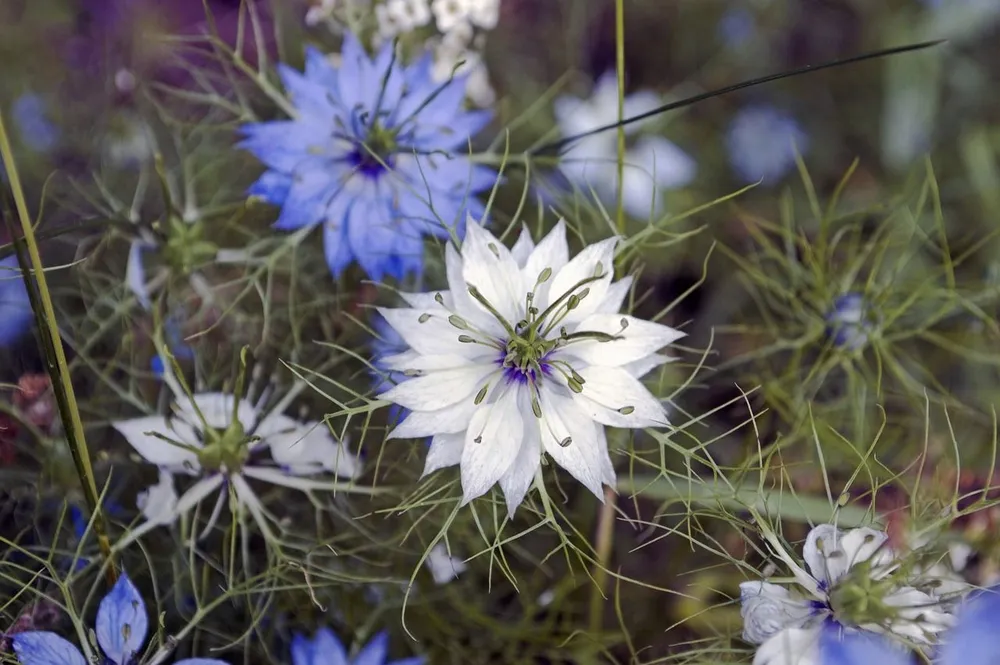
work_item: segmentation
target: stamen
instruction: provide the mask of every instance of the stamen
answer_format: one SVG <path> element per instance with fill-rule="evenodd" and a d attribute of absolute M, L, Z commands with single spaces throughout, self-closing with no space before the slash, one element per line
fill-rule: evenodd
<path fill-rule="evenodd" d="M 421 314 L 418 318 L 418 323 L 422 324 L 427 322 L 427 321 L 431 319 L 431 314 L 427 313 L 423 313 L 425 314 Z"/>
<path fill-rule="evenodd" d="M 474 404 L 478 406 L 485 398 L 488 392 L 490 386 L 486 383 L 480 390 L 477 394 L 474 400 Z"/>

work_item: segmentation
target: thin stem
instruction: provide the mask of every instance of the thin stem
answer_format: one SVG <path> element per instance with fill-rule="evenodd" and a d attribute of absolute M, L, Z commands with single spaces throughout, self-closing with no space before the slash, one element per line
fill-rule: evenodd
<path fill-rule="evenodd" d="M 118 577 L 111 555 L 111 546 L 106 529 L 83 427 L 64 350 L 62 344 L 55 313 L 33 227 L 3 118 L 0 112 L 0 160 L 5 165 L 24 240 L 17 238 L 13 228 L 13 220 L 7 219 L 13 240 L 18 246 L 18 257 L 24 282 L 30 298 L 32 310 L 37 323 L 53 391 L 85 498 L 93 517 L 94 529 L 100 550 L 104 559 L 109 583 L 113 584 Z M 30 266 L 24 258 L 23 248 L 27 250 Z"/>
<path fill-rule="evenodd" d="M 611 488 L 605 488 L 604 503 L 598 516 L 595 537 L 596 559 L 593 572 L 594 586 L 590 597 L 589 624 L 591 634 L 596 634 L 602 629 L 605 598 L 604 594 L 608 580 L 607 568 L 609 564 L 613 548 L 613 535 L 614 517 L 617 501 L 617 494 Z M 625 234 L 625 223 L 623 185 L 625 150 L 624 99 L 625 84 L 624 55 L 624 0 L 615 0 L 616 59 L 618 107 L 617 144 L 617 177 L 616 226 L 619 234 Z"/>

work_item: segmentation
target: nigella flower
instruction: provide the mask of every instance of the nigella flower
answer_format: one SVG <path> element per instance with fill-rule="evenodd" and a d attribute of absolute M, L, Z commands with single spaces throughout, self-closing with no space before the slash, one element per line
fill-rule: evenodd
<path fill-rule="evenodd" d="M 876 318 L 862 293 L 851 292 L 842 295 L 834 300 L 830 312 L 826 315 L 827 329 L 828 336 L 835 346 L 854 351 L 864 347 L 877 327 Z"/>
<path fill-rule="evenodd" d="M 626 152 L 624 177 L 621 190 L 625 210 L 634 217 L 649 218 L 650 214 L 657 215 L 663 210 L 662 191 L 684 187 L 694 179 L 696 167 L 694 160 L 673 143 L 660 136 L 644 135 L 638 137 Z M 586 190 L 593 189 L 607 205 L 617 199 L 617 133 L 609 130 L 575 142 L 565 156 L 560 167 L 563 173 L 578 186 Z M 612 70 L 598 80 L 589 99 L 584 100 L 563 96 L 555 101 L 554 110 L 561 133 L 565 136 L 580 134 L 617 121 L 617 76 Z M 649 91 L 639 91 L 624 99 L 625 117 L 631 117 L 651 110 L 660 104 L 659 96 Z M 626 134 L 635 135 L 643 123 L 626 126 Z"/>
<path fill-rule="evenodd" d="M 421 272 L 423 261 L 423 238 L 428 235 L 446 239 L 453 229 L 461 237 L 467 214 L 480 219 L 485 208 L 474 196 L 494 185 L 498 174 L 490 168 L 474 165 L 466 155 L 469 140 L 491 120 L 489 111 L 466 112 L 462 107 L 466 78 L 456 77 L 439 85 L 432 80 L 433 59 L 429 53 L 410 66 L 399 65 L 391 41 L 372 60 L 355 37 L 349 34 L 344 39 L 340 67 L 334 67 L 319 51 L 307 49 L 304 75 L 282 64 L 278 70 L 295 110 L 294 119 L 245 125 L 242 145 L 269 167 L 249 192 L 282 207 L 275 228 L 286 230 L 322 225 L 326 261 L 336 277 L 355 259 L 373 279 Z"/>
<path fill-rule="evenodd" d="M 32 631 L 17 633 L 13 638 L 14 649 L 19 661 L 24 665 L 86 665 L 90 662 L 99 662 L 109 665 L 132 665 L 137 662 L 141 650 L 145 644 L 149 626 L 144 601 L 127 574 L 123 572 L 111 590 L 100 602 L 94 627 L 97 643 L 103 653 L 103 659 L 93 659 L 87 646 L 87 656 L 74 644 L 52 632 L 42 631 Z M 226 665 L 224 660 L 199 658 L 190 658 L 176 661 L 175 665 Z"/>
<path fill-rule="evenodd" d="M 29 329 L 32 319 L 32 314 L 28 294 L 24 284 L 16 256 L 12 255 L 0 261 L 0 345 L 6 345 L 12 343 Z"/>
<path fill-rule="evenodd" d="M 31 150 L 41 153 L 50 151 L 57 143 L 59 136 L 59 130 L 49 119 L 45 101 L 35 93 L 25 93 L 15 100 L 11 108 L 11 117 L 20 134 L 22 140 Z"/>
<path fill-rule="evenodd" d="M 727 130 L 726 144 L 731 164 L 738 177 L 749 184 L 761 180 L 767 184 L 773 184 L 787 174 L 795 165 L 796 153 L 802 154 L 808 149 L 808 138 L 794 118 L 789 114 L 768 105 L 759 104 L 745 107 L 736 114 Z"/>
<path fill-rule="evenodd" d="M 720 20 L 717 29 L 720 38 L 728 47 L 735 48 L 743 45 L 753 37 L 756 31 L 756 25 L 754 14 L 745 7 L 736 7 L 726 11 Z"/>
<path fill-rule="evenodd" d="M 263 533 L 271 534 L 266 518 L 269 514 L 248 481 L 253 480 L 303 491 L 348 489 L 347 485 L 309 476 L 331 474 L 354 479 L 360 472 L 360 464 L 344 445 L 334 439 L 325 424 L 318 422 L 300 422 L 282 414 L 296 391 L 291 391 L 276 407 L 265 413 L 263 407 L 268 395 L 265 390 L 255 404 L 223 393 L 200 393 L 189 397 L 183 393 L 167 366 L 162 376 L 175 396 L 173 417 L 154 415 L 111 423 L 145 460 L 160 467 L 159 482 L 137 496 L 137 505 L 147 521 L 129 533 L 128 540 L 135 540 L 154 528 L 171 524 L 210 495 L 221 489 L 208 529 L 221 511 L 228 486 L 232 488 L 240 508 L 248 511 Z M 176 474 L 194 476 L 199 479 L 178 498 L 174 483 Z M 273 463 L 268 463 L 266 452 Z"/>
<path fill-rule="evenodd" d="M 1000 623 L 1000 586 L 972 593 L 957 614 L 955 626 L 943 635 L 933 661 L 934 665 L 996 665 L 998 657 L 997 627 Z M 838 630 L 833 626 L 824 630 L 821 636 L 819 650 L 821 657 L 820 665 L 916 665 L 920 662 L 891 642 L 878 636 L 858 632 Z"/>
<path fill-rule="evenodd" d="M 311 640 L 302 634 L 296 634 L 293 638 L 291 649 L 292 665 L 423 665 L 425 658 L 417 657 L 387 662 L 388 648 L 388 634 L 384 632 L 377 634 L 353 659 L 349 658 L 343 645 L 329 629 L 324 627 L 319 629 Z"/>
<path fill-rule="evenodd" d="M 950 600 L 938 595 L 937 577 L 903 576 L 900 564 L 887 544 L 888 534 L 868 528 L 841 531 L 832 525 L 824 524 L 811 529 L 804 546 L 803 555 L 808 572 L 796 563 L 774 538 L 768 538 L 776 554 L 790 568 L 799 588 L 792 588 L 761 581 L 741 583 L 741 611 L 744 621 L 743 640 L 759 646 L 753 665 L 820 665 L 818 642 L 824 625 L 834 624 L 845 629 L 887 634 L 912 643 L 931 645 L 954 619 L 947 608 Z"/>
<path fill-rule="evenodd" d="M 538 470 L 544 451 L 602 500 L 602 486 L 616 483 L 603 426 L 634 428 L 661 427 L 668 423 L 664 407 L 640 382 L 638 378 L 670 359 L 655 352 L 683 335 L 674 329 L 618 313 L 630 289 L 631 277 L 612 282 L 616 237 L 591 245 L 570 261 L 563 221 L 535 247 L 526 229 L 511 251 L 486 230 L 471 224 L 460 253 L 448 244 L 445 258 L 450 291 L 403 295 L 411 307 L 379 310 L 409 345 L 410 351 L 385 360 L 386 367 L 412 376 L 379 396 L 412 411 L 390 434 L 390 438 L 433 437 L 423 473 L 459 464 L 465 504 L 500 483 L 511 514 L 522 501 Z"/>

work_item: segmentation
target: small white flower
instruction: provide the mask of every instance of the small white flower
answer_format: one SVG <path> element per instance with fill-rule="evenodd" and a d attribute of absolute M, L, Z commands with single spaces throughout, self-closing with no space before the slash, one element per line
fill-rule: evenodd
<path fill-rule="evenodd" d="M 663 210 L 662 191 L 684 187 L 694 179 L 697 168 L 694 160 L 674 144 L 662 137 L 642 136 L 627 150 L 625 156 L 625 169 L 622 190 L 624 208 L 631 216 L 641 218 L 658 215 Z M 568 178 L 581 187 L 591 188 L 606 202 L 614 201 L 617 193 L 617 132 L 608 131 L 573 142 L 560 168 Z M 565 136 L 581 134 L 618 121 L 617 75 L 610 71 L 597 81 L 590 98 L 585 100 L 564 96 L 555 101 L 554 110 L 561 133 Z M 652 110 L 661 104 L 661 98 L 649 91 L 641 91 L 626 97 L 624 101 L 624 118 L 633 117 Z M 640 122 L 626 126 L 626 135 L 635 134 L 645 123 Z"/>
<path fill-rule="evenodd" d="M 824 524 L 810 530 L 803 551 L 807 571 L 796 563 L 774 538 L 765 533 L 776 553 L 791 570 L 799 588 L 791 589 L 776 584 L 754 581 L 741 584 L 741 611 L 744 621 L 743 640 L 760 646 L 753 661 L 754 665 L 820 665 L 818 646 L 821 626 L 833 620 L 847 630 L 862 630 L 888 634 L 912 643 L 928 645 L 952 623 L 952 616 L 939 592 L 936 578 L 917 573 L 899 580 L 900 565 L 887 543 L 888 534 L 868 528 L 841 531 L 832 525 Z M 871 606 L 877 609 L 868 614 L 858 609 Z"/>
<path fill-rule="evenodd" d="M 270 516 L 247 480 L 253 480 L 303 491 L 341 489 L 343 484 L 307 477 L 325 473 L 353 479 L 360 473 L 359 461 L 320 424 L 298 422 L 280 413 L 287 402 L 266 414 L 259 408 L 265 400 L 263 395 L 256 405 L 247 400 L 234 401 L 233 396 L 222 393 L 199 393 L 188 399 L 182 392 L 167 367 L 163 376 L 177 399 L 172 417 L 148 416 L 111 423 L 144 460 L 161 468 L 159 483 L 139 494 L 137 504 L 147 521 L 129 534 L 129 543 L 157 526 L 170 525 L 206 498 L 221 489 L 208 529 L 217 517 L 226 494 L 225 487 L 231 488 L 241 509 L 247 510 L 265 534 L 270 533 L 266 518 Z M 179 498 L 174 488 L 174 475 L 194 476 L 198 478 Z M 260 456 L 268 450 L 273 464 Z"/>
<path fill-rule="evenodd" d="M 437 585 L 444 585 L 454 580 L 467 569 L 467 565 L 459 558 L 449 556 L 447 549 L 442 543 L 437 543 L 428 554 L 425 563 Z"/>
<path fill-rule="evenodd" d="M 468 14 L 472 0 L 433 0 L 431 8 L 434 15 L 436 24 L 439 31 L 443 33 L 448 33 L 457 26 L 468 22 Z"/>
<path fill-rule="evenodd" d="M 412 411 L 389 438 L 433 437 L 423 473 L 459 464 L 465 504 L 500 484 L 511 515 L 523 499 L 538 470 L 543 451 L 603 501 L 602 486 L 616 484 L 604 427 L 644 428 L 666 426 L 668 418 L 663 406 L 638 379 L 670 358 L 655 352 L 684 335 L 675 329 L 619 313 L 633 280 L 612 281 L 616 237 L 591 245 L 571 260 L 562 221 L 536 246 L 525 229 L 512 250 L 470 219 L 460 254 L 449 244 L 445 254 L 450 291 L 403 295 L 411 307 L 379 311 L 411 349 L 384 360 L 386 369 L 412 376 L 379 396 Z"/>
<path fill-rule="evenodd" d="M 402 34 L 406 34 L 426 25 L 431 21 L 431 11 L 427 0 L 388 0 L 384 3 L 375 7 L 376 18 L 379 25 L 379 35 L 386 39 Z"/>

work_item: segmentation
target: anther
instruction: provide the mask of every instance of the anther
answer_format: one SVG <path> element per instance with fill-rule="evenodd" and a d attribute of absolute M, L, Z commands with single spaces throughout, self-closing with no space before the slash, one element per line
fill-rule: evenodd
<path fill-rule="evenodd" d="M 431 318 L 431 314 L 427 313 L 423 313 L 425 314 L 421 314 L 418 318 L 418 323 L 422 324 L 427 322 Z"/>

